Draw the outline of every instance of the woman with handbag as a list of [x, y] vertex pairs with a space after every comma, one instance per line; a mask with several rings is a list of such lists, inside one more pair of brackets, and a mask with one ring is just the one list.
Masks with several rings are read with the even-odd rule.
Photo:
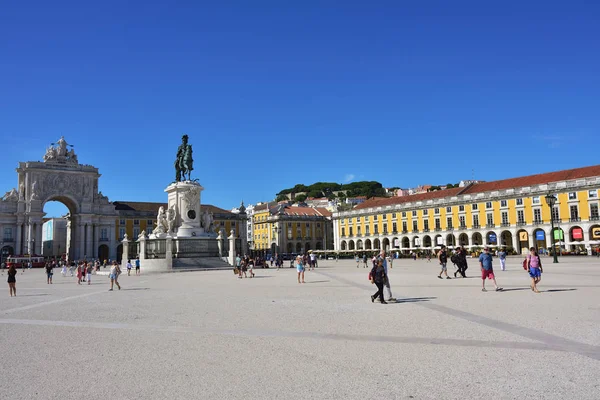
[[528, 271], [531, 278], [532, 282], [530, 286], [532, 290], [536, 293], [540, 293], [536, 285], [541, 281], [541, 275], [543, 271], [542, 266], [541, 260], [534, 246], [530, 248], [530, 253], [527, 257], [527, 261]]
[[377, 286], [378, 290], [375, 294], [371, 296], [372, 303], [378, 296], [382, 304], [388, 304], [384, 301], [383, 292], [383, 287], [387, 280], [387, 276], [385, 272], [385, 268], [384, 268], [382, 259], [378, 259], [377, 265], [372, 268], [370, 275], [371, 279], [371, 283], [373, 283]]

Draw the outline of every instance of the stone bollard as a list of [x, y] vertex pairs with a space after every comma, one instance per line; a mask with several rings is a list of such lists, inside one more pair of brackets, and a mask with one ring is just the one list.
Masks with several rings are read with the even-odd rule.
[[167, 236], [166, 241], [165, 239], [166, 245], [165, 257], [166, 265], [168, 270], [172, 270], [172, 257], [173, 259], [172, 252], [172, 238], [169, 236]]
[[231, 234], [228, 238], [229, 242], [229, 255], [228, 260], [230, 264], [230, 265], [234, 266], [235, 264], [235, 260], [236, 256], [235, 251], [235, 241], [236, 239], [234, 230], [231, 230]]
[[128, 236], [129, 235], [125, 234], [122, 242], [123, 248], [122, 258], [121, 263], [121, 270], [125, 271], [126, 267], [127, 261], [129, 254], [129, 241]]
[[139, 243], [139, 257], [140, 261], [142, 261], [146, 259], [146, 238], [144, 233], [143, 235], [141, 235], [138, 241]]

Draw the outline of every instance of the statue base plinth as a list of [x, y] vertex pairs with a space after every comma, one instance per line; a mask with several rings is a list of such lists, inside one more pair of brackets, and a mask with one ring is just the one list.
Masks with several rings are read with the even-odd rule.
[[176, 215], [174, 225], [177, 227], [176, 232], [176, 237], [185, 237], [189, 238], [203, 235], [205, 231], [202, 227], [201, 222], [201, 193], [204, 189], [198, 182], [192, 181], [185, 181], [181, 182], [175, 182], [168, 186], [165, 190], [168, 194], [168, 208], [174, 210]]

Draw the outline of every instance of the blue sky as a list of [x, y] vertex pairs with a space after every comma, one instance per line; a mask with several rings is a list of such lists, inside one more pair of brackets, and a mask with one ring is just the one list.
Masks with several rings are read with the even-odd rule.
[[0, 159], [0, 181], [5, 192], [16, 185], [18, 161], [40, 160], [47, 145], [63, 135], [75, 148], [81, 162], [100, 168], [100, 190], [112, 200], [166, 201], [164, 189], [174, 178], [173, 161], [182, 134], [187, 132], [194, 147], [195, 176], [205, 188], [202, 201], [225, 208], [272, 199], [281, 188], [318, 181], [378, 180], [386, 186], [412, 187], [421, 184], [441, 184], [471, 178], [490, 180], [595, 164], [600, 120], [600, 7], [597, 2], [367, 1], [218, 1], [115, 1], [91, 2], [59, 1], [17, 1], [4, 5], [0, 17], [0, 132], [3, 150]]

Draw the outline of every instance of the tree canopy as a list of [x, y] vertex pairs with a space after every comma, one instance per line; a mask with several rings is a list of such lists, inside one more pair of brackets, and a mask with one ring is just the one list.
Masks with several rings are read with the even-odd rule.
[[386, 195], [385, 190], [380, 182], [373, 181], [363, 181], [359, 182], [354, 182], [346, 184], [341, 184], [330, 182], [317, 182], [311, 185], [298, 184], [291, 188], [281, 190], [277, 195], [277, 199], [283, 198], [290, 193], [305, 193], [307, 197], [311, 197], [318, 198], [322, 197], [335, 198], [335, 192], [345, 192], [345, 197], [349, 197], [364, 196], [368, 198], [373, 197], [382, 197]]

